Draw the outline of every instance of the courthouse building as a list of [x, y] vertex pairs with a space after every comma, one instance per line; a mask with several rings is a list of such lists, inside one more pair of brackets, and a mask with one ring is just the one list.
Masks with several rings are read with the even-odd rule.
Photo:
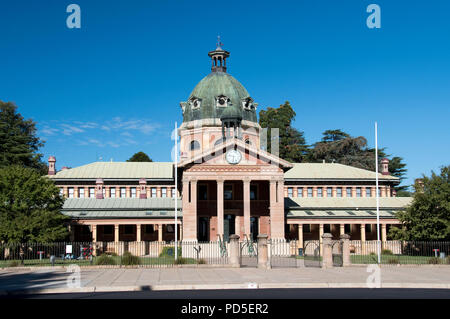
[[[265, 133], [257, 122], [257, 104], [241, 83], [227, 72], [227, 59], [230, 54], [219, 46], [209, 53], [212, 65], [210, 73], [198, 83], [186, 101], [180, 103], [184, 121], [177, 131], [180, 137], [180, 157], [175, 175], [175, 165], [171, 162], [96, 162], [78, 167], [56, 170], [56, 158], [50, 156], [48, 177], [54, 181], [66, 198], [62, 213], [71, 217], [71, 241], [115, 242], [168, 241], [174, 240], [175, 227], [178, 227], [179, 239], [189, 241], [227, 241], [231, 234], [237, 234], [242, 239], [255, 239], [258, 234], [267, 234], [270, 238], [305, 241], [317, 239], [326, 231], [337, 238], [344, 233], [350, 234], [351, 238], [364, 241], [376, 239], [376, 191], [379, 195], [381, 234], [383, 241], [390, 227], [400, 224], [394, 214], [410, 203], [410, 198], [397, 198], [393, 187], [399, 183], [399, 179], [388, 174], [388, 159], [382, 159], [377, 190], [375, 172], [335, 163], [291, 163], [265, 151]], [[175, 224], [175, 201], [177, 201], [178, 218]], [[176, 175], [178, 188], [174, 187]]]

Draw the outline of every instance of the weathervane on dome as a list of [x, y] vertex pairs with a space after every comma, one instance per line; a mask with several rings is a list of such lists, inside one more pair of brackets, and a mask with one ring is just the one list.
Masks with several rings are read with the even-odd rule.
[[223, 45], [223, 44], [220, 39], [220, 34], [217, 38], [217, 41], [216, 50], [222, 50], [221, 46]]

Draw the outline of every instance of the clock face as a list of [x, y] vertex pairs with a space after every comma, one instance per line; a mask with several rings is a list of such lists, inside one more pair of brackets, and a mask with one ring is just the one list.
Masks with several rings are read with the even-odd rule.
[[226, 153], [226, 160], [231, 164], [237, 164], [240, 162], [241, 158], [241, 154], [239, 151], [235, 150], [231, 150]]

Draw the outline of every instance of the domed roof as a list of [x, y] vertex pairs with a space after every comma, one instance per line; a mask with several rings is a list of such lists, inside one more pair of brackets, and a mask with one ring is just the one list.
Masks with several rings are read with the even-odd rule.
[[[192, 91], [187, 102], [182, 102], [181, 104], [183, 111], [183, 122], [205, 119], [220, 119], [224, 114], [227, 118], [231, 115], [236, 116], [248, 121], [257, 122], [256, 109], [257, 104], [252, 102], [253, 100], [242, 84], [232, 76], [226, 72], [226, 67], [222, 66], [217, 66], [214, 64], [212, 68], [212, 72], [201, 80]], [[214, 57], [222, 52], [230, 53], [223, 51], [216, 51], [209, 52]], [[224, 60], [228, 56], [223, 56]]]

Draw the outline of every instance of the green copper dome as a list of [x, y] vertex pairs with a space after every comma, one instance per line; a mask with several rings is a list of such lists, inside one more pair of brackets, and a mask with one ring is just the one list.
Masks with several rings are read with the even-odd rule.
[[220, 119], [224, 116], [227, 118], [234, 116], [240, 118], [245, 121], [257, 122], [256, 109], [257, 104], [252, 102], [253, 100], [243, 85], [232, 76], [226, 72], [226, 64], [225, 60], [229, 55], [229, 52], [218, 49], [209, 53], [213, 60], [212, 72], [200, 81], [191, 93], [187, 102], [182, 102], [181, 104], [183, 111], [183, 122], [207, 119]]

